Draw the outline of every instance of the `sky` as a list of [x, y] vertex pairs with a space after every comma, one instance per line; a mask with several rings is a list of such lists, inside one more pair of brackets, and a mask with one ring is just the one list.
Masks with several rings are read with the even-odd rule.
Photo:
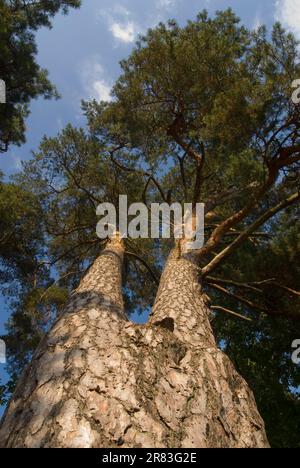
[[62, 97], [59, 101], [46, 101], [39, 99], [31, 104], [31, 115], [27, 122], [27, 143], [20, 148], [12, 147], [10, 151], [0, 157], [0, 167], [7, 176], [21, 169], [21, 161], [30, 158], [32, 150], [37, 150], [43, 134], [54, 136], [69, 122], [75, 125], [85, 125], [80, 106], [81, 99], [109, 99], [111, 87], [120, 72], [119, 61], [128, 56], [138, 35], [160, 22], [174, 17], [180, 24], [196, 17], [197, 13], [206, 7], [211, 14], [220, 9], [232, 8], [247, 26], [254, 28], [261, 24], [265, 24], [270, 27], [275, 20], [279, 20], [300, 38], [300, 0], [125, 0], [83, 0], [81, 9], [72, 11], [67, 17], [57, 16], [54, 20], [52, 30], [42, 29], [37, 33], [38, 53], [38, 63], [49, 70], [50, 78], [56, 85]]
[[[0, 168], [8, 177], [21, 169], [23, 160], [29, 160], [33, 151], [38, 149], [39, 143], [44, 135], [53, 136], [60, 132], [68, 122], [76, 126], [85, 126], [80, 104], [82, 99], [109, 100], [111, 88], [120, 71], [119, 61], [129, 55], [139, 34], [142, 34], [162, 21], [175, 18], [182, 26], [189, 19], [194, 19], [200, 10], [207, 9], [210, 13], [231, 7], [247, 27], [255, 28], [264, 23], [270, 28], [275, 21], [279, 20], [300, 39], [300, 0], [147, 0], [82, 0], [82, 6], [80, 10], [71, 11], [67, 17], [59, 15], [54, 19], [52, 30], [42, 29], [37, 33], [38, 55], [38, 63], [44, 68], [48, 69], [51, 81], [56, 85], [62, 97], [57, 101], [46, 101], [39, 99], [31, 104], [31, 115], [27, 121], [27, 143], [20, 148], [13, 147], [5, 154], [0, 156]], [[9, 313], [0, 297], [0, 334], [4, 332], [4, 325]], [[0, 363], [0, 379], [4, 377], [4, 367]]]

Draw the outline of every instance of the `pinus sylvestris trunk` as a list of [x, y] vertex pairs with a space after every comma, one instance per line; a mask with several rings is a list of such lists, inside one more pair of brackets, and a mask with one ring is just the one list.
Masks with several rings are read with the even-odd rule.
[[124, 248], [121, 241], [113, 239], [89, 270], [72, 296], [65, 311], [39, 346], [28, 369], [24, 373], [2, 421], [0, 437], [2, 447], [180, 447], [268, 447], [264, 424], [258, 412], [252, 392], [226, 356], [217, 348], [209, 320], [210, 311], [201, 290], [197, 265], [192, 253], [180, 255], [175, 248], [169, 256], [149, 323], [143, 326], [130, 323], [125, 317], [121, 288], [121, 276]]

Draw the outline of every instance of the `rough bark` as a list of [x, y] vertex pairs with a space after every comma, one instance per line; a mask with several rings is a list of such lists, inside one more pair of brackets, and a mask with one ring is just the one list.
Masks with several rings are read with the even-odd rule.
[[172, 252], [166, 266], [150, 321], [145, 327], [128, 322], [124, 314], [121, 290], [122, 244], [116, 240], [109, 245], [94, 264], [72, 296], [65, 312], [42, 342], [21, 381], [4, 417], [0, 431], [0, 444], [4, 447], [226, 447], [268, 447], [263, 421], [258, 413], [253, 395], [244, 380], [238, 375], [229, 359], [217, 348], [209, 322], [209, 311], [200, 287], [197, 267], [191, 255], [178, 258], [176, 251]]

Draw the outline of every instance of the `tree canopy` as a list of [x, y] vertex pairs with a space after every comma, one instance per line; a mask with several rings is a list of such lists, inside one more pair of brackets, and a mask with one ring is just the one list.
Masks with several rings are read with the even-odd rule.
[[0, 105], [0, 152], [6, 152], [10, 144], [20, 145], [25, 142], [26, 126], [25, 121], [29, 114], [29, 105], [31, 100], [41, 96], [47, 99], [60, 97], [54, 85], [49, 81], [47, 70], [42, 69], [36, 61], [37, 49], [35, 38], [35, 32], [41, 27], [51, 27], [51, 19], [59, 12], [66, 14], [70, 8], [78, 8], [81, 0], [50, 0], [44, 1], [0, 0], [0, 79], [6, 83], [6, 105]]

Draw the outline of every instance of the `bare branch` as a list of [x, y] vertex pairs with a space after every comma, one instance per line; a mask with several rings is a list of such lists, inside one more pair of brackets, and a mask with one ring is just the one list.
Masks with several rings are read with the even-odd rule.
[[142, 263], [145, 268], [147, 269], [155, 283], [158, 285], [159, 284], [159, 280], [155, 273], [147, 262], [141, 257], [137, 254], [133, 253], [134, 252], [125, 251], [125, 255], [129, 256], [137, 260], [141, 263]]
[[153, 175], [145, 171], [140, 170], [135, 168], [129, 168], [123, 165], [117, 161], [114, 157], [114, 152], [120, 149], [121, 148], [116, 148], [116, 149], [110, 152], [111, 159], [114, 164], [120, 169], [127, 172], [140, 174], [142, 176], [146, 177], [155, 185], [159, 192], [164, 202], [168, 201], [160, 184], [154, 177]]
[[194, 205], [199, 202], [201, 193], [201, 190], [203, 182], [203, 170], [205, 162], [206, 157], [205, 148], [203, 143], [201, 143], [201, 157], [200, 161], [198, 160], [197, 159], [196, 177], [194, 189], [193, 202]]
[[209, 283], [213, 283], [217, 284], [224, 285], [232, 286], [238, 288], [246, 289], [253, 292], [262, 294], [263, 292], [262, 290], [247, 283], [243, 283], [237, 282], [231, 280], [218, 278], [214, 277], [208, 277], [204, 280]]
[[240, 198], [242, 194], [249, 192], [257, 189], [258, 183], [251, 183], [243, 188], [238, 188], [233, 185], [229, 187], [221, 193], [219, 192], [208, 199], [205, 204], [205, 212], [209, 212], [213, 210], [217, 207], [225, 204], [236, 199]]
[[256, 304], [244, 297], [234, 293], [214, 283], [208, 283], [207, 286], [212, 288], [219, 292], [220, 292], [229, 297], [238, 301], [239, 302], [244, 304], [250, 308], [264, 313], [268, 313], [267, 309]]
[[274, 207], [270, 209], [266, 212], [254, 222], [243, 232], [226, 248], [215, 257], [202, 271], [203, 276], [206, 276], [212, 272], [218, 266], [242, 244], [246, 240], [261, 226], [267, 221], [276, 215], [276, 214], [300, 200], [300, 193], [297, 192]]
[[194, 205], [199, 201], [200, 197], [202, 182], [202, 175], [205, 162], [205, 148], [203, 143], [200, 144], [201, 148], [201, 155], [193, 148], [191, 143], [189, 144], [185, 143], [182, 137], [178, 134], [174, 125], [170, 127], [168, 134], [173, 137], [174, 141], [184, 150], [186, 154], [194, 160], [196, 164], [196, 177], [194, 189], [193, 202]]
[[184, 157], [180, 157], [178, 154], [177, 156], [179, 163], [181, 176], [183, 188], [184, 190], [184, 200], [187, 201], [187, 184], [186, 180], [184, 163], [185, 159], [185, 155]]
[[219, 243], [222, 238], [229, 230], [237, 225], [249, 215], [275, 183], [280, 173], [280, 170], [296, 162], [300, 161], [300, 145], [297, 146], [282, 148], [277, 155], [280, 154], [278, 158], [275, 157], [268, 165], [269, 173], [267, 180], [263, 183], [250, 200], [248, 204], [239, 211], [228, 218], [224, 221], [214, 230], [206, 244], [201, 251], [201, 256], [204, 256], [212, 252]]
[[297, 291], [286, 286], [276, 281], [276, 279], [270, 279], [259, 282], [251, 283], [251, 284], [259, 286], [269, 285], [273, 285], [290, 293], [295, 296], [300, 297], [300, 291]]
[[183, 139], [176, 133], [175, 132], [169, 135], [172, 136], [177, 144], [185, 151], [186, 151], [187, 155], [191, 157], [193, 159], [198, 163], [201, 163], [202, 157], [198, 152], [194, 150], [191, 144], [189, 144], [185, 143]]
[[242, 315], [227, 308], [226, 308], [219, 306], [211, 306], [210, 308], [213, 310], [223, 312], [239, 318], [249, 322], [252, 322], [252, 319], [249, 318]]
[[63, 161], [62, 165], [71, 178], [77, 188], [86, 194], [90, 202], [94, 209], [96, 209], [97, 204], [101, 203], [101, 200], [96, 197], [88, 190], [83, 186], [82, 186], [73, 173], [69, 168], [66, 162], [67, 161]]

